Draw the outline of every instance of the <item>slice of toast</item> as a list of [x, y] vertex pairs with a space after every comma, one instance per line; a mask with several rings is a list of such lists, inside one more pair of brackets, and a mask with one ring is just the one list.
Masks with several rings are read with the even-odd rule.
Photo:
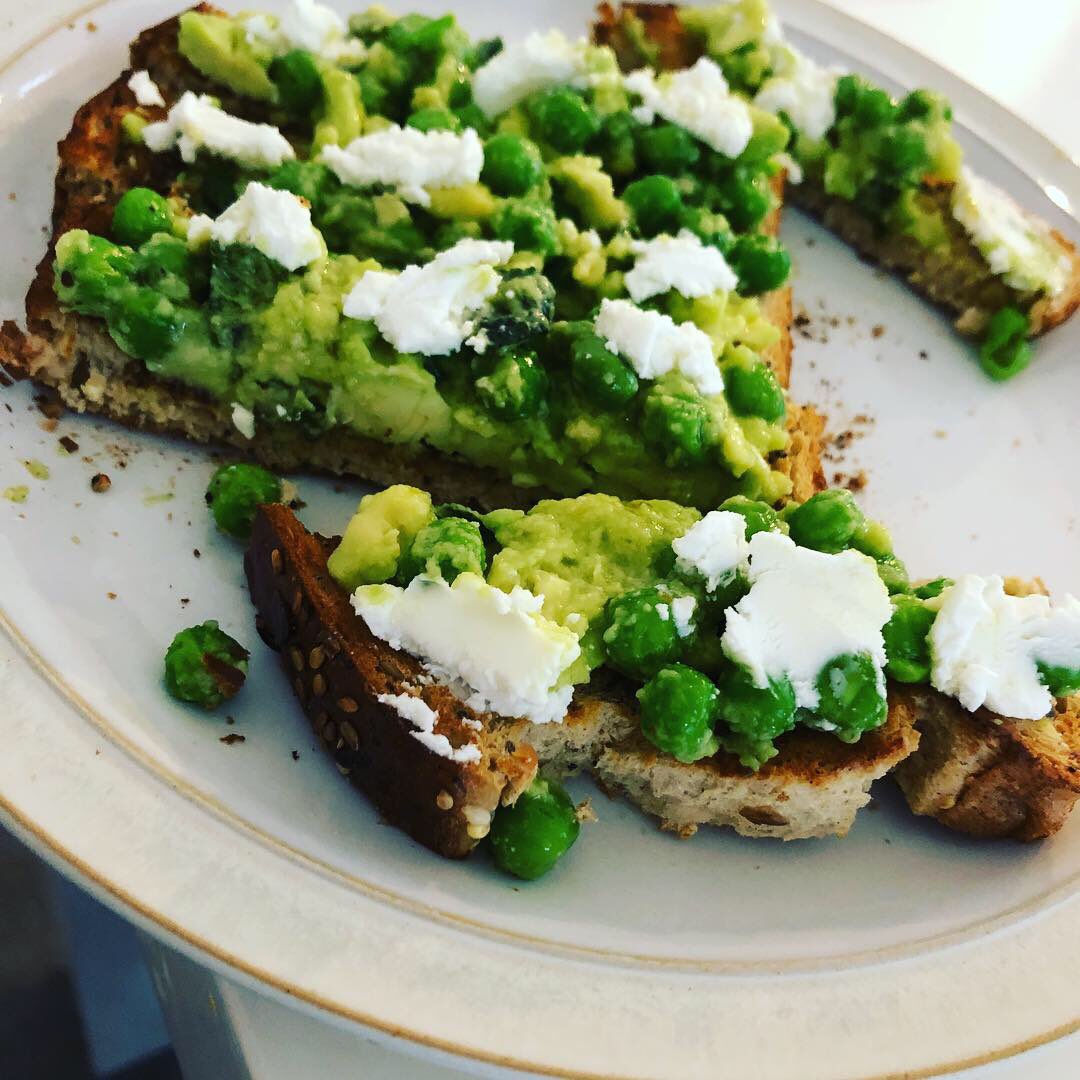
[[[231, 406], [185, 386], [150, 375], [142, 363], [127, 356], [114, 344], [101, 320], [62, 311], [53, 292], [52, 264], [57, 237], [73, 227], [107, 235], [116, 201], [132, 186], [143, 185], [168, 190], [172, 155], [155, 155], [122, 139], [121, 119], [136, 105], [127, 83], [131, 68], [77, 111], [69, 134], [60, 142], [51, 238], [26, 299], [26, 332], [9, 320], [0, 327], [0, 362], [12, 376], [26, 377], [55, 391], [63, 403], [74, 411], [101, 413], [129, 427], [179, 434], [198, 442], [231, 446], [274, 470], [306, 469], [357, 477], [381, 485], [407, 482], [431, 492], [438, 500], [464, 502], [488, 508], [524, 506], [553, 493], [537, 488], [523, 490], [499, 472], [423, 446], [385, 443], [336, 427], [314, 440], [287, 426], [262, 426], [250, 440], [233, 425]], [[132, 69], [148, 69], [169, 104], [186, 89], [209, 90], [211, 85], [177, 51], [177, 20], [173, 18], [142, 33], [131, 46]], [[777, 465], [793, 478], [795, 499], [807, 499], [820, 482], [819, 448], [822, 420], [811, 408], [791, 406], [788, 421], [792, 444]], [[762, 299], [763, 314], [780, 330], [779, 340], [763, 355], [786, 387], [789, 381], [792, 349], [790, 288], [783, 288]], [[226, 109], [253, 120], [265, 119], [265, 106], [213, 87]], [[779, 207], [765, 224], [770, 232], [779, 231]], [[783, 178], [776, 178], [777, 203], [783, 196]], [[197, 10], [213, 12], [207, 4]]]
[[[787, 187], [788, 201], [814, 215], [865, 258], [879, 264], [903, 278], [916, 291], [951, 314], [960, 333], [979, 335], [993, 311], [1024, 300], [986, 267], [985, 274], [973, 275], [971, 269], [986, 262], [951, 212], [952, 184], [924, 185], [924, 195], [943, 212], [941, 216], [950, 231], [950, 245], [944, 254], [926, 247], [910, 236], [884, 233], [849, 201], [826, 193], [820, 183], [808, 176], [802, 183]], [[624, 14], [632, 16], [648, 40], [657, 48], [656, 65], [671, 70], [691, 65], [702, 55], [702, 45], [681, 24], [678, 4], [624, 3], [617, 7], [601, 2], [593, 29], [594, 40], [612, 47], [625, 71], [642, 65], [641, 51], [628, 31]], [[1080, 253], [1072, 242], [1030, 213], [1032, 224], [1049, 237], [1070, 267], [1067, 285], [1056, 297], [1040, 296], [1029, 307], [1030, 334], [1039, 335], [1064, 321], [1080, 307]]]
[[[658, 753], [641, 739], [633, 686], [604, 672], [577, 693], [564, 723], [542, 725], [475, 712], [428, 678], [416, 660], [373, 637], [326, 571], [326, 557], [333, 544], [307, 532], [288, 508], [268, 505], [258, 515], [245, 565], [261, 635], [280, 655], [299, 701], [338, 766], [374, 801], [385, 818], [440, 854], [456, 857], [466, 854], [486, 833], [491, 814], [500, 803], [511, 803], [541, 766], [560, 772], [588, 768], [608, 790], [618, 791], [685, 837], [700, 823], [729, 826], [746, 835], [788, 839], [844, 834], [868, 797], [869, 784], [909, 754], [919, 742], [905, 712], [894, 712], [885, 727], [850, 746], [814, 732], [799, 731], [780, 740], [780, 754], [755, 774], [725, 753], [690, 767]], [[380, 694], [416, 694], [440, 714], [435, 730], [455, 746], [476, 745], [480, 761], [464, 764], [438, 755], [413, 737], [411, 723], [378, 699]]]

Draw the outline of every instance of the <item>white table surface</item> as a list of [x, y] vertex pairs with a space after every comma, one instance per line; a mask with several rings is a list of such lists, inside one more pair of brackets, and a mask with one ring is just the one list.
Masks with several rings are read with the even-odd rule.
[[[914, 47], [995, 98], [1045, 134], [1070, 156], [1080, 160], [1080, 0], [856, 0], [827, 0], [835, 6]], [[151, 943], [147, 949], [188, 1080], [224, 1080], [248, 1076], [261, 1080], [294, 1080], [315, 1076], [323, 1080], [362, 1076], [367, 1080], [451, 1080], [473, 1074], [415, 1059], [392, 1041], [321, 1021], [203, 969]], [[65, 0], [0, 0], [0, 64], [51, 30], [71, 25], [69, 32], [86, 32], [94, 7]], [[956, 1074], [962, 1080], [1059, 1080], [1080, 1075], [1080, 1033], [1011, 1059]]]

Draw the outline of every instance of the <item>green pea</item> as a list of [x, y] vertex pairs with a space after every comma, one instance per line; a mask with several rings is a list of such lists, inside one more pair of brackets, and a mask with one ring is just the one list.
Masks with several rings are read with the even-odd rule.
[[750, 233], [737, 238], [728, 259], [739, 278], [739, 292], [744, 295], [757, 296], [780, 287], [788, 277], [791, 267], [790, 255], [775, 238], [755, 233]]
[[459, 129], [464, 130], [470, 128], [474, 129], [482, 136], [490, 130], [491, 125], [486, 115], [475, 102], [470, 101], [462, 105], [451, 108], [457, 119]]
[[139, 360], [152, 361], [161, 358], [180, 340], [186, 324], [185, 316], [172, 302], [152, 288], [142, 287], [125, 294], [119, 304], [109, 312], [107, 319], [110, 334], [123, 351]]
[[474, 71], [478, 69], [503, 50], [503, 41], [499, 36], [494, 38], [482, 40], [470, 46], [465, 55], [465, 64], [468, 69]]
[[339, 188], [340, 184], [327, 166], [309, 161], [290, 160], [285, 162], [271, 173], [265, 183], [272, 188], [289, 191], [306, 199], [315, 209], [319, 208], [327, 196]]
[[1040, 679], [1055, 698], [1065, 697], [1080, 693], [1080, 668], [1072, 668], [1065, 666], [1048, 664], [1038, 659], [1036, 664]]
[[890, 95], [884, 90], [874, 87], [866, 87], [855, 103], [854, 115], [857, 121], [866, 127], [877, 126], [891, 119], [895, 113], [896, 107]]
[[895, 554], [889, 553], [875, 557], [876, 566], [879, 576], [891, 595], [906, 592], [910, 586], [909, 579], [905, 565]]
[[674, 124], [662, 124], [649, 128], [642, 128], [638, 136], [638, 144], [642, 158], [647, 166], [658, 173], [680, 174], [688, 170], [700, 160], [701, 152], [698, 142], [685, 128]]
[[719, 747], [713, 728], [717, 712], [718, 698], [717, 688], [705, 675], [683, 664], [675, 664], [662, 668], [636, 693], [640, 708], [642, 734], [659, 749], [687, 764], [714, 755]]
[[725, 393], [734, 412], [741, 416], [757, 416], [769, 422], [779, 421], [785, 415], [786, 407], [784, 392], [771, 368], [759, 360], [750, 367], [732, 365], [724, 372]]
[[920, 173], [928, 167], [930, 160], [923, 136], [917, 131], [902, 126], [890, 128], [883, 133], [877, 156], [887, 169], [898, 174]]
[[500, 869], [524, 880], [534, 880], [546, 874], [577, 840], [580, 828], [573, 802], [563, 787], [554, 781], [537, 777], [511, 806], [500, 808], [493, 817], [489, 837], [493, 859]]
[[630, 208], [640, 232], [647, 237], [664, 232], [675, 232], [679, 226], [683, 210], [683, 200], [680, 190], [670, 177], [661, 175], [650, 175], [634, 181], [627, 186], [623, 193], [623, 199]]
[[217, 469], [210, 480], [206, 493], [206, 501], [218, 528], [232, 537], [243, 540], [249, 539], [255, 514], [260, 505], [277, 503], [281, 501], [283, 488], [281, 480], [268, 471], [256, 465], [241, 462], [224, 465]]
[[923, 120], [929, 118], [934, 113], [937, 106], [936, 96], [924, 89], [916, 89], [907, 94], [901, 101], [898, 107], [897, 118], [902, 122], [912, 120]]
[[511, 240], [518, 251], [530, 251], [545, 255], [555, 254], [558, 249], [555, 214], [552, 209], [546, 205], [519, 200], [507, 200], [496, 214], [493, 224], [496, 237], [501, 240]]
[[878, 684], [878, 674], [871, 657], [864, 653], [851, 653], [835, 658], [823, 668], [815, 683], [821, 699], [815, 712], [820, 726], [832, 725], [827, 730], [835, 729], [835, 734], [844, 742], [855, 743], [864, 732], [880, 727], [887, 717], [887, 701]]
[[534, 148], [521, 137], [511, 134], [500, 134], [488, 139], [484, 147], [484, 162], [481, 178], [496, 194], [506, 196], [523, 196], [540, 181], [543, 175], [543, 164]]
[[407, 120], [405, 125], [424, 132], [438, 130], [456, 131], [460, 129], [460, 120], [447, 109], [436, 107], [429, 107], [412, 112]]
[[788, 527], [775, 510], [767, 504], [738, 494], [726, 500], [718, 506], [720, 510], [738, 513], [746, 519], [746, 535], [748, 539], [757, 533], [769, 531], [787, 533]]
[[308, 115], [323, 99], [323, 83], [315, 58], [306, 50], [296, 49], [272, 60], [268, 72], [271, 80], [277, 88], [279, 101], [287, 111], [296, 116]]
[[500, 353], [490, 373], [475, 380], [476, 391], [485, 406], [494, 416], [508, 420], [532, 417], [542, 412], [546, 405], [548, 382], [547, 376], [534, 351], [516, 352], [506, 349]]
[[176, 635], [166, 651], [164, 663], [164, 682], [169, 693], [179, 700], [212, 709], [232, 697], [242, 688], [247, 675], [249, 653], [234, 639], [220, 629], [216, 621], [211, 620], [181, 631]]
[[525, 107], [539, 138], [564, 155], [578, 153], [600, 131], [600, 121], [595, 111], [587, 104], [582, 95], [564, 86], [536, 93], [526, 100]]
[[764, 687], [757, 686], [748, 670], [738, 665], [728, 665], [717, 678], [718, 714], [730, 733], [720, 736], [725, 749], [738, 755], [743, 765], [755, 770], [777, 754], [774, 739], [794, 728], [796, 704], [794, 688], [787, 678], [769, 679]]
[[54, 265], [54, 286], [57, 297], [66, 306], [82, 314], [104, 316], [108, 314], [115, 296], [129, 284], [136, 268], [133, 251], [96, 235], [83, 234], [76, 244], [73, 233], [68, 233], [58, 244], [56, 261]]
[[600, 130], [593, 142], [591, 150], [600, 156], [603, 164], [604, 171], [614, 177], [628, 177], [638, 170], [636, 135], [642, 128], [629, 111], [618, 111], [602, 118]]
[[451, 584], [461, 572], [471, 572], [483, 577], [487, 567], [487, 556], [479, 521], [450, 516], [439, 519], [423, 528], [416, 534], [408, 551], [399, 564], [398, 574], [401, 581], [406, 584], [421, 573], [440, 578]]
[[652, 388], [644, 400], [642, 430], [646, 441], [660, 453], [669, 467], [698, 464], [705, 459], [708, 448], [709, 411], [705, 401], [683, 394], [672, 393], [660, 388]]
[[1016, 308], [1009, 306], [998, 310], [988, 322], [979, 351], [979, 357], [982, 368], [994, 381], [1004, 381], [1019, 373], [1030, 363], [1033, 353], [1028, 337], [1030, 330], [1030, 322], [1028, 316]]
[[606, 603], [602, 640], [608, 663], [630, 677], [646, 678], [679, 655], [681, 642], [670, 608], [671, 596], [655, 587], [645, 587], [612, 598]]
[[636, 374], [617, 354], [608, 349], [604, 341], [594, 333], [587, 333], [576, 339], [571, 349], [571, 376], [575, 387], [592, 403], [602, 408], [615, 409], [632, 400], [638, 391], [639, 382]]
[[727, 220], [722, 214], [712, 212], [699, 207], [685, 206], [680, 219], [680, 227], [688, 228], [705, 244], [712, 245], [726, 255], [731, 251], [735, 242], [735, 236]]
[[170, 233], [174, 217], [167, 200], [161, 195], [147, 187], [134, 187], [125, 192], [114, 208], [112, 226], [113, 236], [119, 243], [138, 247], [157, 233]]
[[455, 24], [454, 15], [446, 15], [436, 19], [418, 14], [408, 14], [396, 20], [388, 29], [386, 37], [386, 45], [393, 51], [403, 56], [408, 56], [412, 53], [435, 54], [442, 47], [444, 36]]
[[887, 660], [885, 671], [890, 678], [903, 683], [920, 683], [928, 681], [931, 668], [931, 658], [928, 635], [937, 614], [915, 597], [902, 595], [893, 598], [893, 613], [883, 630]]
[[920, 599], [931, 599], [940, 595], [945, 589], [950, 587], [956, 583], [952, 579], [945, 577], [939, 577], [916, 587], [913, 591], [913, 595]]
[[849, 491], [841, 489], [830, 489], [816, 494], [789, 513], [787, 519], [791, 538], [799, 545], [824, 552], [835, 553], [848, 548], [865, 518]]
[[736, 232], [746, 232], [756, 227], [772, 208], [772, 197], [761, 175], [737, 167], [716, 184], [719, 206]]

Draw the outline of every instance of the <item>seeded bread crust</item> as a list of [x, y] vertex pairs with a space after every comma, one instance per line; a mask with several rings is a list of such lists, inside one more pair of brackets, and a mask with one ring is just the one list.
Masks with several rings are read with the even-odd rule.
[[[966, 335], [979, 335], [991, 314], [1009, 303], [1028, 310], [1032, 335], [1041, 335], [1066, 319], [1080, 307], [1080, 254], [1072, 242], [1030, 213], [1031, 224], [1050, 239], [1070, 266], [1067, 285], [1058, 296], [1035, 298], [1012, 289], [996, 276], [972, 273], [972, 267], [986, 264], [950, 211], [952, 184], [928, 185], [923, 192], [943, 210], [942, 218], [950, 229], [950, 249], [943, 255], [921, 245], [913, 237], [884, 234], [849, 201], [827, 194], [816, 179], [808, 176], [801, 184], [788, 186], [787, 199], [815, 216], [866, 259], [883, 266], [904, 279], [914, 290], [953, 316], [956, 328]], [[677, 4], [626, 3], [617, 8], [601, 2], [593, 30], [595, 41], [612, 46], [625, 70], [640, 66], [640, 54], [625, 32], [621, 14], [628, 11], [640, 20], [646, 37], [659, 48], [658, 65], [669, 70], [693, 64], [702, 53], [701, 45], [683, 29]]]
[[[136, 104], [127, 84], [130, 70], [79, 109], [68, 136], [60, 143], [51, 239], [26, 298], [27, 331], [9, 321], [0, 326], [0, 361], [14, 377], [26, 377], [52, 389], [72, 411], [103, 414], [131, 428], [182, 435], [195, 441], [230, 447], [275, 470], [310, 469], [337, 475], [354, 476], [376, 484], [409, 483], [431, 492], [440, 501], [460, 501], [489, 508], [526, 506], [553, 493], [539, 488], [520, 488], [498, 472], [423, 446], [382, 441], [336, 428], [313, 440], [285, 426], [262, 426], [249, 441], [233, 425], [230, 406], [183, 385], [150, 376], [143, 364], [125, 355], [110, 338], [102, 321], [60, 310], [52, 288], [52, 264], [56, 239], [72, 227], [107, 234], [116, 200], [130, 187], [143, 184], [165, 191], [171, 183], [176, 167], [173, 155], [155, 154], [121, 139], [121, 120]], [[132, 69], [148, 69], [169, 104], [187, 90], [214, 90], [228, 110], [253, 120], [268, 120], [266, 106], [228, 93], [211, 84], [176, 51], [177, 23], [175, 17], [141, 34], [131, 47]], [[792, 443], [774, 464], [793, 479], [795, 499], [806, 499], [824, 482], [819, 457], [823, 420], [812, 408], [792, 406], [787, 420]], [[785, 387], [789, 381], [792, 349], [790, 289], [784, 288], [762, 299], [763, 314], [780, 330], [780, 340], [764, 354]], [[768, 222], [771, 231], [779, 228], [779, 209]], [[776, 178], [777, 195], [782, 196], [783, 178]], [[166, 110], [148, 110], [154, 118]], [[196, 10], [214, 12], [208, 4]]]

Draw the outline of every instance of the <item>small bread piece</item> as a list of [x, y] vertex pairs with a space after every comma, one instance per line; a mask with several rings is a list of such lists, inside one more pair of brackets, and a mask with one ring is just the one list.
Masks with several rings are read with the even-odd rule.
[[[172, 155], [154, 154], [123, 140], [121, 121], [136, 103], [127, 83], [130, 69], [78, 110], [69, 133], [60, 144], [51, 240], [26, 299], [27, 332], [9, 320], [0, 326], [0, 361], [14, 377], [26, 377], [53, 389], [72, 411], [104, 414], [128, 427], [180, 435], [197, 442], [230, 446], [276, 471], [304, 469], [357, 477], [379, 485], [408, 483], [430, 491], [437, 500], [462, 502], [487, 508], [524, 507], [554, 493], [538, 488], [520, 488], [499, 472], [420, 445], [385, 443], [338, 427], [313, 440], [286, 426], [262, 425], [250, 440], [233, 425], [231, 406], [183, 385], [152, 377], [142, 363], [125, 355], [110, 338], [101, 320], [62, 311], [54, 295], [52, 264], [56, 239], [72, 227], [108, 234], [114, 205], [131, 186], [146, 185], [165, 191], [171, 183]], [[148, 69], [169, 103], [187, 89], [215, 93], [227, 110], [254, 120], [265, 120], [265, 106], [212, 85], [177, 52], [177, 21], [174, 17], [140, 34], [130, 49], [132, 68]], [[791, 407], [788, 420], [793, 442], [778, 466], [793, 479], [795, 499], [807, 499], [820, 485], [820, 418], [811, 410]], [[763, 354], [785, 387], [789, 381], [792, 349], [790, 288], [783, 288], [761, 299], [764, 314], [780, 331], [779, 340]], [[779, 230], [779, 206], [766, 223], [769, 231]], [[783, 195], [783, 177], [777, 177], [773, 185], [779, 202]], [[208, 4], [196, 10], [214, 12]]]
[[[1067, 286], [1055, 297], [1040, 297], [1030, 304], [1030, 295], [1019, 294], [991, 271], [951, 212], [952, 184], [925, 185], [923, 193], [936, 203], [950, 229], [950, 249], [943, 255], [906, 235], [885, 234], [849, 201], [828, 194], [809, 176], [802, 184], [787, 186], [788, 201], [812, 214], [864, 257], [902, 276], [914, 290], [953, 315], [958, 332], [978, 336], [992, 313], [1009, 304], [1028, 307], [1031, 335], [1039, 335], [1062, 322], [1080, 307], [1080, 253], [1072, 242], [1030, 213], [1032, 225], [1044, 232], [1070, 266]], [[646, 39], [658, 49], [657, 66], [665, 70], [691, 66], [703, 53], [701, 43], [683, 29], [678, 4], [624, 3], [617, 7], [603, 1], [598, 7], [592, 35], [597, 43], [611, 45], [625, 71], [641, 66], [641, 51], [626, 31], [624, 12], [636, 18]], [[971, 268], [982, 266], [985, 272], [973, 273]]]
[[[305, 530], [293, 513], [282, 506], [267, 506], [258, 513], [244, 565], [260, 634], [269, 646], [278, 651], [294, 691], [316, 733], [342, 772], [371, 798], [384, 817], [439, 854], [453, 858], [465, 857], [488, 830], [492, 814], [501, 803], [512, 803], [535, 775], [538, 760], [532, 748], [507, 741], [485, 715], [475, 713], [444, 687], [434, 684], [414, 658], [391, 648], [371, 634], [352, 608], [348, 596], [330, 577], [325, 566], [330, 544]], [[434, 733], [445, 736], [455, 749], [470, 744], [479, 750], [480, 760], [464, 763], [436, 753], [415, 738], [413, 724], [378, 696], [400, 694], [418, 697], [439, 714]]]
[[893, 687], [890, 691], [891, 707], [904, 713], [922, 735], [918, 750], [899, 766], [894, 775], [913, 812], [933, 817], [948, 827], [978, 837], [1006, 837], [1028, 841], [1046, 838], [1060, 829], [1080, 794], [1080, 696], [1059, 701], [1053, 715], [1040, 721], [1006, 720], [983, 709], [971, 714], [951, 698], [922, 687]]

